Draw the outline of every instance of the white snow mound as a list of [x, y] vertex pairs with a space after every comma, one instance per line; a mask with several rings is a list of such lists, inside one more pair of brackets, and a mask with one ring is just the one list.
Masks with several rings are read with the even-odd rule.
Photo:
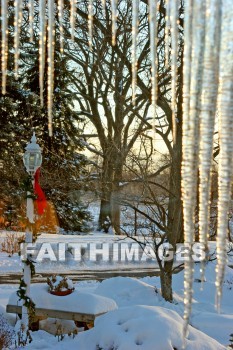
[[[96, 319], [95, 326], [93, 329], [79, 334], [76, 340], [77, 349], [88, 350], [94, 350], [98, 349], [105, 350], [170, 350], [182, 350], [182, 334], [183, 320], [175, 311], [169, 310], [161, 307], [138, 305], [118, 309], [110, 312]], [[190, 326], [187, 342], [186, 350], [223, 350], [225, 348], [215, 340]]]
[[102, 281], [96, 289], [95, 293], [112, 299], [116, 302], [119, 307], [126, 306], [135, 305], [156, 305], [160, 302], [162, 302], [162, 298], [156, 289], [156, 287], [150, 285], [144, 282], [134, 278], [126, 277], [115, 277]]

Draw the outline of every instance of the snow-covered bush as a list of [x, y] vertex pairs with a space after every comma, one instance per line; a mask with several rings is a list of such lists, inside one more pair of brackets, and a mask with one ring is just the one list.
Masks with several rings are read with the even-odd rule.
[[23, 242], [24, 238], [24, 234], [20, 235], [18, 235], [15, 233], [7, 233], [6, 236], [1, 244], [1, 251], [4, 252], [8, 253], [9, 258], [10, 257], [13, 256], [14, 253], [19, 253], [20, 249], [20, 243]]

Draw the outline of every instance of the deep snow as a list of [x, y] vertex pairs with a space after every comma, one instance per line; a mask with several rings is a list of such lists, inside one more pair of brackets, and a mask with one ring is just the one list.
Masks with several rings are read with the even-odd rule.
[[[73, 321], [62, 321], [55, 319], [48, 319], [40, 322], [40, 331], [32, 333], [33, 342], [24, 349], [44, 349], [95, 350], [99, 349], [108, 350], [133, 350], [137, 349], [146, 350], [169, 350], [174, 348], [181, 350], [182, 342], [183, 288], [184, 273], [182, 271], [173, 276], [174, 303], [170, 304], [164, 301], [160, 294], [160, 284], [159, 277], [145, 277], [141, 279], [118, 277], [107, 279], [102, 282], [92, 281], [81, 281], [75, 284], [76, 292], [79, 297], [79, 302], [75, 294], [65, 297], [70, 299], [66, 306], [72, 309], [73, 305], [89, 312], [103, 310], [114, 310], [97, 318], [94, 329], [84, 332], [79, 329], [79, 334], [75, 338], [69, 337], [68, 333], [77, 330]], [[215, 308], [215, 260], [208, 263], [206, 270], [206, 280], [201, 291], [199, 264], [195, 264], [195, 277], [193, 302], [190, 332], [187, 343], [187, 350], [216, 350], [221, 349], [230, 344], [229, 339], [233, 329], [233, 270], [227, 266], [225, 277], [221, 312], [219, 315]], [[85, 261], [78, 263], [69, 258], [64, 262], [53, 262], [45, 261], [36, 264], [36, 273], [47, 272], [53, 273], [58, 272], [66, 272], [68, 277], [75, 270], [83, 271], [95, 268], [96, 270], [117, 269], [122, 270], [130, 265], [120, 262], [112, 265], [106, 262], [92, 263]], [[96, 233], [92, 235], [81, 236], [57, 235], [40, 235], [38, 242], [50, 242], [55, 245], [59, 242], [90, 243], [114, 243], [123, 237]], [[10, 325], [14, 326], [17, 320], [16, 315], [4, 313], [10, 295], [16, 291], [18, 285], [0, 285], [0, 314], [7, 318]], [[18, 256], [8, 257], [6, 253], [0, 252], [0, 273], [22, 272], [22, 264]], [[37, 302], [43, 305], [53, 303], [46, 291], [48, 287], [34, 284], [31, 289], [35, 291]], [[156, 267], [156, 261], [139, 263], [131, 262], [130, 267], [136, 271], [140, 267]], [[54, 335], [58, 327], [62, 328], [65, 337], [60, 343]], [[209, 242], [210, 251], [215, 252], [215, 242]], [[102, 297], [110, 298], [112, 301], [107, 305]], [[0, 241], [4, 238], [5, 232], [1, 232]], [[230, 255], [228, 263], [232, 264], [232, 259]], [[90, 298], [86, 297], [90, 293]]]
[[[74, 324], [70, 321], [60, 322], [66, 338], [59, 342], [55, 336], [49, 333], [54, 333], [60, 320], [50, 319], [41, 322], [41, 331], [32, 333], [33, 342], [24, 349], [55, 349], [59, 350], [68, 349], [94, 350], [99, 349], [110, 350], [170, 350], [174, 348], [181, 350], [182, 344], [183, 285], [183, 270], [178, 274], [174, 275], [174, 303], [170, 304], [163, 300], [159, 292], [160, 286], [158, 277], [146, 277], [140, 280], [131, 278], [118, 277], [109, 279], [102, 282], [90, 281], [75, 283], [76, 292], [82, 294], [92, 293], [97, 296], [101, 296], [113, 299], [117, 305], [118, 309], [97, 318], [93, 329], [85, 332], [80, 332], [74, 339], [66, 334], [74, 329]], [[203, 292], [200, 288], [199, 278], [199, 264], [195, 265], [195, 275], [193, 309], [190, 328], [187, 343], [187, 350], [212, 350], [224, 349], [229, 343], [229, 338], [233, 330], [233, 270], [227, 267], [223, 290], [222, 313], [218, 314], [215, 309], [215, 261], [207, 264], [206, 275]], [[3, 312], [8, 299], [9, 295], [16, 290], [16, 286], [8, 285], [1, 285], [0, 290], [0, 304]], [[15, 315], [6, 315], [12, 325], [16, 322]], [[91, 312], [91, 305], [86, 306]]]

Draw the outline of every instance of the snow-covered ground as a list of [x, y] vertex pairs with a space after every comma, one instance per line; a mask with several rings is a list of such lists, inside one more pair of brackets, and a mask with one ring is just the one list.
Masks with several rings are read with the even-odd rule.
[[[181, 350], [182, 346], [183, 286], [183, 271], [173, 275], [174, 303], [166, 303], [160, 295], [160, 284], [159, 277], [145, 277], [141, 279], [118, 277], [107, 279], [101, 283], [97, 281], [81, 281], [75, 284], [76, 291], [82, 295], [86, 293], [91, 293], [112, 299], [116, 303], [117, 309], [97, 318], [93, 329], [85, 332], [81, 332], [73, 338], [68, 336], [69, 332], [77, 331], [73, 321], [63, 321], [52, 319], [45, 320], [40, 322], [40, 331], [32, 333], [33, 341], [26, 349], [55, 349], [60, 350], [64, 349], [97, 350], [170, 350], [174, 349]], [[195, 275], [193, 309], [189, 334], [186, 345], [188, 350], [214, 350], [223, 349], [230, 344], [230, 336], [233, 332], [233, 269], [227, 266], [223, 290], [222, 309], [219, 315], [215, 309], [215, 260], [208, 263], [206, 271], [206, 280], [201, 291], [199, 264], [195, 265]], [[141, 267], [157, 267], [156, 261], [152, 260], [136, 262], [114, 261], [92, 261], [84, 258], [80, 261], [75, 261], [69, 251], [68, 258], [63, 261], [50, 261], [46, 259], [36, 263], [36, 273], [47, 273], [64, 272], [68, 275], [76, 270], [83, 271], [92, 269], [103, 270], [132, 268], [136, 271]], [[92, 244], [107, 244], [131, 243], [131, 239], [121, 236], [94, 232], [87, 235], [53, 235], [43, 234], [37, 239], [39, 244], [50, 243], [54, 250], [58, 243]], [[23, 266], [19, 257], [16, 253], [10, 258], [7, 253], [0, 252], [0, 274], [22, 272]], [[5, 308], [10, 296], [17, 290], [17, 285], [0, 285], [0, 314], [6, 317], [12, 328], [17, 320], [15, 315], [5, 313]], [[61, 342], [54, 335], [59, 326], [65, 336]], [[209, 242], [210, 252], [215, 252], [215, 242]], [[6, 236], [6, 232], [0, 232], [0, 243]], [[232, 266], [232, 257], [230, 253], [228, 263]], [[39, 290], [39, 284], [32, 287]]]
[[[182, 338], [183, 290], [183, 271], [173, 276], [174, 298], [174, 304], [168, 303], [163, 300], [159, 293], [160, 285], [158, 277], [146, 277], [140, 280], [130, 278], [118, 277], [108, 279], [102, 282], [92, 281], [84, 281], [75, 284], [76, 291], [82, 293], [86, 292], [113, 299], [119, 308], [97, 318], [93, 329], [85, 332], [81, 332], [73, 338], [66, 335], [76, 327], [72, 321], [62, 321], [51, 319], [41, 322], [40, 331], [32, 333], [33, 342], [24, 349], [55, 349], [59, 350], [66, 349], [94, 350], [98, 349], [109, 350], [169, 350], [173, 349], [182, 350]], [[195, 265], [195, 275], [193, 309], [187, 344], [187, 350], [218, 350], [226, 348], [230, 343], [229, 339], [233, 329], [233, 272], [232, 268], [227, 268], [223, 290], [222, 309], [219, 315], [215, 309], [215, 262], [209, 262], [206, 271], [206, 280], [202, 290], [199, 281], [199, 265]], [[16, 321], [16, 315], [5, 314], [5, 307], [9, 297], [18, 287], [11, 285], [0, 285], [0, 310], [13, 326]], [[59, 342], [53, 334], [60, 323], [65, 335], [63, 340]]]

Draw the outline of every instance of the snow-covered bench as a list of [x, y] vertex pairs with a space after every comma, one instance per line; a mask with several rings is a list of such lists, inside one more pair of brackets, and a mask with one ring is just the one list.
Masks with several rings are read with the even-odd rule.
[[[35, 318], [36, 328], [39, 324], [39, 320], [49, 318], [47, 317], [60, 319], [73, 320], [79, 325], [85, 325], [94, 323], [95, 318], [109, 311], [116, 309], [117, 306], [114, 300], [87, 292], [80, 292], [75, 290], [72, 294], [65, 296], [61, 296], [51, 295], [48, 291], [48, 285], [35, 284], [31, 286], [31, 298], [36, 305], [35, 312]], [[9, 313], [15, 313], [21, 316], [22, 312], [22, 300], [20, 301], [15, 291], [10, 297], [5, 310]]]

